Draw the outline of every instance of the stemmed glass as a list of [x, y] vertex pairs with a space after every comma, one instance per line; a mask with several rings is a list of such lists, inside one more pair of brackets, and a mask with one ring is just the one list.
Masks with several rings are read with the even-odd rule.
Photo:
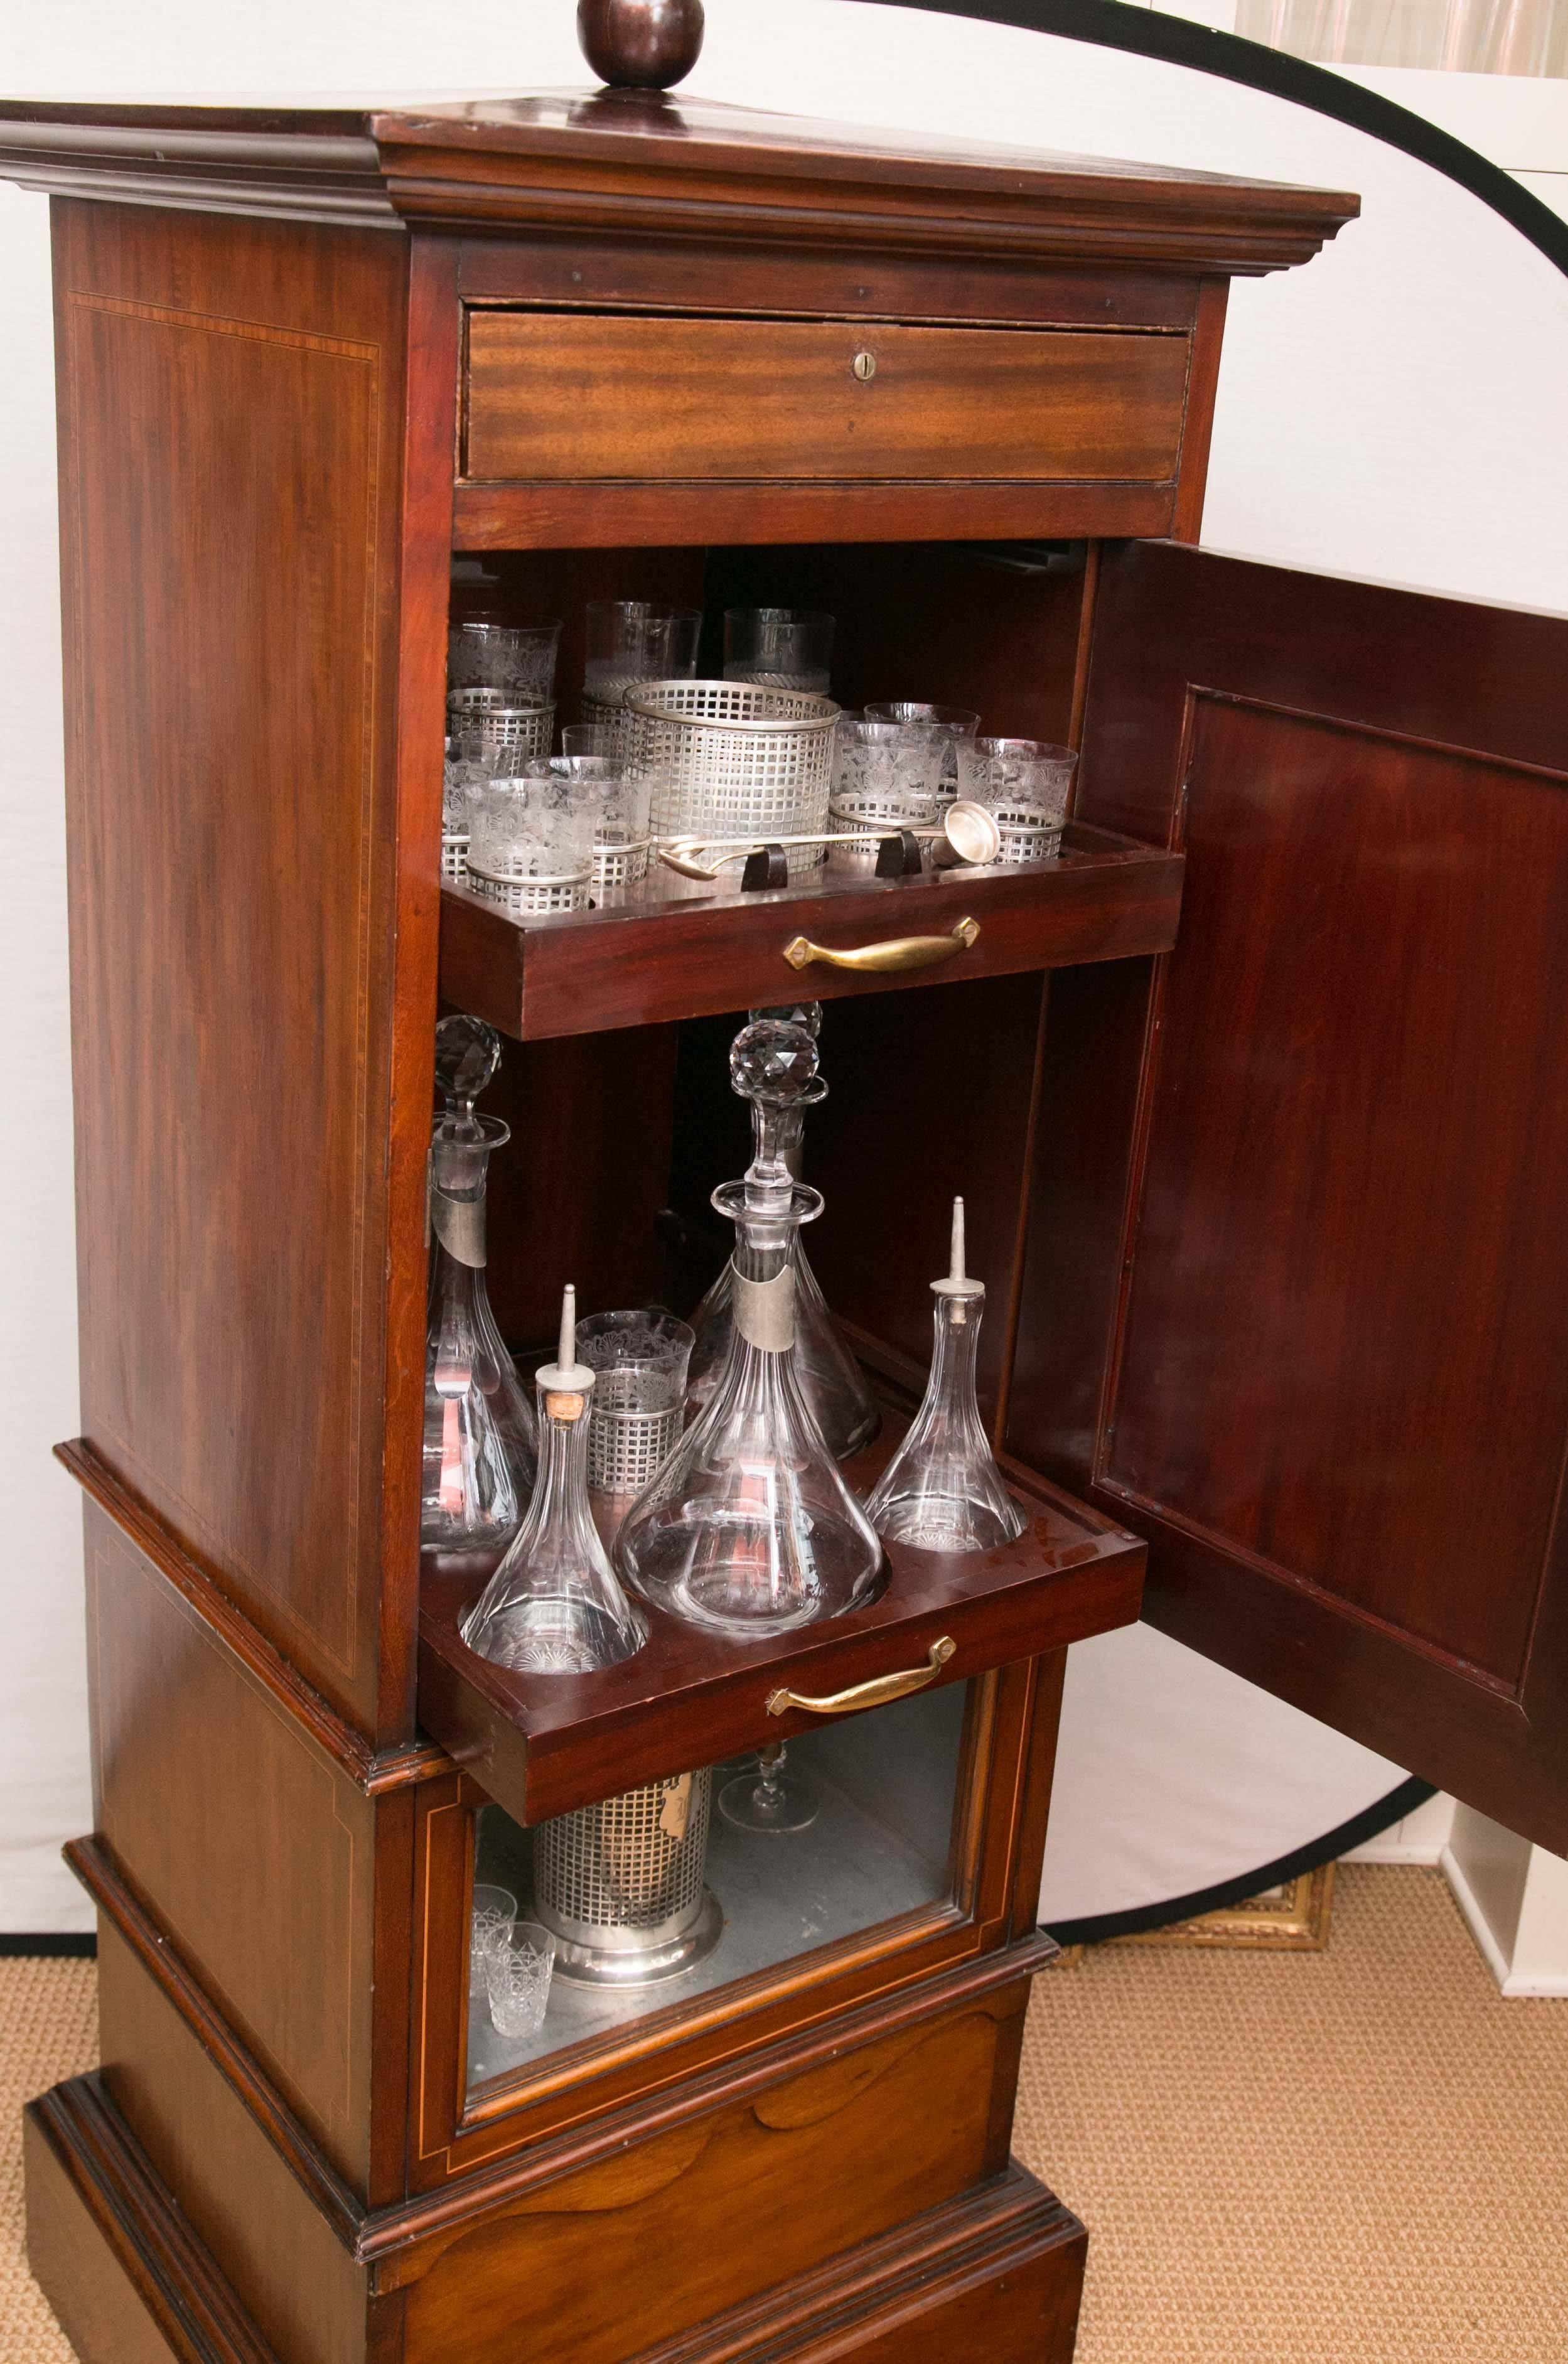
[[762, 1747], [754, 1769], [743, 1772], [725, 1784], [718, 1795], [719, 1812], [734, 1826], [752, 1832], [791, 1832], [808, 1827], [817, 1817], [821, 1801], [816, 1785], [801, 1773], [784, 1768], [787, 1745], [779, 1741]]

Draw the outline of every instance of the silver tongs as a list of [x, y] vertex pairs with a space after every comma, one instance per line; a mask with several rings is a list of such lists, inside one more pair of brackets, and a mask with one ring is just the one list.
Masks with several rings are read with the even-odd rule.
[[[772, 847], [847, 844], [868, 848], [888, 838], [906, 836], [932, 843], [935, 867], [984, 866], [999, 859], [1002, 837], [995, 817], [986, 807], [970, 799], [955, 799], [941, 823], [907, 830], [879, 828], [873, 822], [854, 831], [787, 835], [766, 840], [754, 837], [732, 839], [682, 835], [659, 843], [659, 860], [681, 875], [706, 882], [716, 881], [724, 866], [747, 861]], [[716, 860], [704, 860], [722, 848]]]

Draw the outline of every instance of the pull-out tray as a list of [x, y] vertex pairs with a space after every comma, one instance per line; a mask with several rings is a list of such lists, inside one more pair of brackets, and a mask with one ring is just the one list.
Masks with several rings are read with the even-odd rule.
[[[523, 1041], [663, 1022], [791, 1000], [803, 993], [817, 1000], [1162, 952], [1174, 944], [1184, 864], [1181, 853], [1071, 822], [1056, 861], [892, 881], [828, 867], [779, 890], [740, 893], [735, 870], [709, 892], [657, 865], [645, 884], [606, 908], [516, 920], [460, 886], [442, 888], [439, 988], [445, 999]], [[816, 959], [797, 967], [785, 952], [800, 938], [840, 953], [924, 936], [943, 957], [906, 968], [844, 968]], [[965, 919], [975, 923], [972, 940], [941, 946]]]
[[[876, 1602], [846, 1617], [744, 1646], [650, 1610], [651, 1639], [635, 1658], [590, 1678], [516, 1675], [472, 1654], [459, 1638], [458, 1622], [481, 1587], [477, 1577], [427, 1571], [422, 1591], [418, 1691], [420, 1723], [517, 1823], [533, 1823], [657, 1777], [706, 1764], [811, 1728], [817, 1719], [804, 1710], [770, 1714], [768, 1698], [782, 1689], [817, 1698], [929, 1665], [939, 1642], [955, 1645], [933, 1679], [951, 1683], [1134, 1621], [1140, 1612], [1146, 1546], [1084, 1504], [1007, 1461], [1003, 1469], [1029, 1520], [1015, 1544], [989, 1552], [952, 1556], [890, 1545], [888, 1581]], [[902, 1433], [903, 1419], [887, 1416], [880, 1437], [845, 1467], [857, 1491], [872, 1484]]]

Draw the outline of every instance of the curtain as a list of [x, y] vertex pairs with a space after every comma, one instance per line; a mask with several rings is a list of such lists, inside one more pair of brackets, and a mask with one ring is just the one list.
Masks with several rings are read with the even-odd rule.
[[1535, 76], [1568, 77], [1568, 0], [1239, 0], [1235, 31], [1245, 38], [1317, 62], [1396, 66]]

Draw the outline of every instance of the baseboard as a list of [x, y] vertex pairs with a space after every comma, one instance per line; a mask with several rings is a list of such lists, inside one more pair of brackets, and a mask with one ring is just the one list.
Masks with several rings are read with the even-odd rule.
[[1401, 1818], [1341, 1857], [1349, 1862], [1381, 1866], [1437, 1868], [1453, 1832], [1456, 1805], [1452, 1797], [1440, 1791], [1405, 1813]]
[[278, 2364], [112, 2105], [95, 2075], [60, 2084], [25, 2109], [24, 2130], [28, 2263], [82, 2364]]
[[1489, 1921], [1461, 1863], [1451, 1846], [1444, 1846], [1440, 1864], [1465, 1921], [1502, 1994], [1509, 2000], [1568, 1998], [1568, 1972], [1539, 1973], [1516, 1973], [1510, 1957], [1503, 1952]]
[[1462, 1913], [1499, 1988], [1503, 1986], [1508, 1975], [1508, 1962], [1498, 1945], [1489, 1922], [1474, 1894], [1465, 1873], [1451, 1847], [1445, 1846], [1440, 1858], [1440, 1866], [1458, 1903]]
[[97, 1948], [95, 1933], [0, 1931], [0, 1958], [95, 1958]]
[[1403, 1842], [1391, 1835], [1387, 1841], [1375, 1840], [1340, 1859], [1355, 1866], [1437, 1868], [1442, 1860], [1443, 1842]]

